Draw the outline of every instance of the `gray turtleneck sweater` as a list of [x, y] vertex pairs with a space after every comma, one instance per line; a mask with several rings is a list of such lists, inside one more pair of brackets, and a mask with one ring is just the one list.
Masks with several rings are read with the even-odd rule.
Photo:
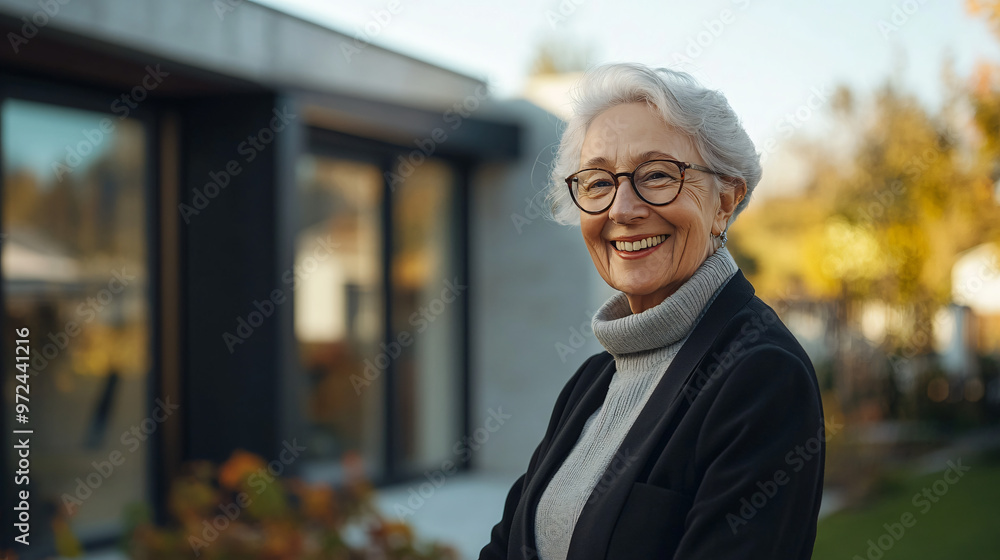
[[725, 248], [721, 248], [706, 259], [689, 280], [657, 306], [633, 315], [625, 294], [619, 292], [610, 298], [595, 314], [592, 324], [596, 338], [615, 359], [616, 369], [603, 404], [586, 422], [579, 439], [542, 494], [536, 511], [535, 532], [539, 560], [565, 560], [573, 530], [583, 508], [612, 459], [623, 465], [631, 460], [626, 449], [615, 456], [624, 438], [670, 363], [705, 310], [721, 289], [737, 270], [737, 265]]

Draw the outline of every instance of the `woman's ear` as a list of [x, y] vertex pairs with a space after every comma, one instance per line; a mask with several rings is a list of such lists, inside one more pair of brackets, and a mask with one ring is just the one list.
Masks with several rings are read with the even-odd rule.
[[730, 219], [739, 204], [746, 197], [747, 187], [743, 179], [735, 177], [720, 177], [721, 188], [719, 190], [720, 204], [713, 223], [712, 233], [719, 236], [727, 227]]

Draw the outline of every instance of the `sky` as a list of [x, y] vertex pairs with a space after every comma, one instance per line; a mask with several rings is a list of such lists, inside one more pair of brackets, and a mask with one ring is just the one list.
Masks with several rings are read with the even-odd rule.
[[[74, 172], [78, 164], [75, 156], [80, 157], [79, 162], [88, 164], [96, 161], [113, 146], [113, 135], [102, 133], [100, 122], [105, 115], [76, 109], [15, 99], [6, 99], [0, 107], [3, 111], [4, 120], [0, 129], [0, 142], [3, 146], [3, 166], [30, 168], [39, 180], [39, 186], [46, 189], [55, 185], [57, 174], [56, 169], [59, 164], [65, 166], [57, 176], [64, 179]], [[104, 120], [116, 124], [118, 118]]]
[[[894, 74], [933, 111], [943, 100], [942, 70], [945, 59], [952, 58], [957, 76], [968, 76], [978, 60], [1000, 61], [1000, 41], [992, 36], [985, 21], [966, 15], [963, 0], [847, 1], [712, 0], [704, 2], [633, 0], [511, 0], [497, 1], [395, 0], [253, 0], [363, 40], [488, 82], [493, 95], [500, 98], [518, 97], [523, 90], [540, 45], [550, 43], [589, 55], [588, 63], [631, 61], [689, 71], [707, 86], [724, 91], [764, 158], [765, 181], [776, 194], [801, 183], [803, 168], [781, 151], [782, 142], [794, 134], [822, 136], [829, 95], [837, 84], [846, 84], [861, 95], [872, 92]], [[91, 126], [92, 115], [76, 115], [66, 110], [58, 130], [36, 131], [68, 138], [58, 146], [75, 145], [85, 124]], [[66, 154], [48, 154], [27, 164], [39, 167]]]
[[[977, 60], [1000, 61], [1000, 43], [990, 33], [986, 23], [965, 13], [964, 0], [842, 1], [715, 0], [704, 2], [636, 0], [515, 0], [494, 1], [398, 0], [357, 0], [349, 2], [318, 0], [253, 0], [376, 44], [489, 82], [496, 97], [515, 97], [521, 92], [538, 48], [544, 42], [566, 43], [590, 54], [590, 63], [632, 61], [690, 71], [706, 85], [724, 92], [759, 148], [770, 138], [779, 138], [790, 129], [816, 129], [828, 94], [837, 84], [847, 84], [859, 93], [872, 92], [896, 72], [904, 85], [931, 108], [940, 104], [944, 94], [941, 77], [944, 60], [952, 57], [958, 76], [968, 76]], [[385, 22], [389, 7], [396, 9]]]

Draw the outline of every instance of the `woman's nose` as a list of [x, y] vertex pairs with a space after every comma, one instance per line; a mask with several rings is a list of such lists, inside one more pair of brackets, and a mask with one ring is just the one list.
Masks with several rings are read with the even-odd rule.
[[620, 224], [627, 223], [635, 219], [647, 216], [650, 208], [645, 202], [638, 197], [633, 187], [630, 179], [626, 177], [620, 177], [617, 192], [613, 203], [609, 210], [608, 217], [613, 221]]

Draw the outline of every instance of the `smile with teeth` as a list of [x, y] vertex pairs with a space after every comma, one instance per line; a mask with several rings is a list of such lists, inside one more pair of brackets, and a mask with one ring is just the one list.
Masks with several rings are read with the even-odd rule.
[[632, 242], [626, 241], [612, 241], [613, 246], [618, 250], [625, 252], [633, 252], [656, 246], [666, 240], [670, 236], [666, 235], [658, 235]]

